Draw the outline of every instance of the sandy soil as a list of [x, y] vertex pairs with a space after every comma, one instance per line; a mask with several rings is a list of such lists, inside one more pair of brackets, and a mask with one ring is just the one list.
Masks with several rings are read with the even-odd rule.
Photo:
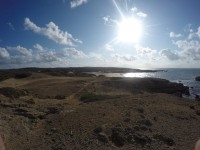
[[132, 89], [129, 86], [110, 84], [116, 81], [110, 78], [86, 77], [54, 77], [38, 73], [34, 73], [31, 77], [20, 79], [10, 79], [0, 82], [0, 88], [6, 87], [10, 87], [16, 90], [23, 91], [23, 95], [17, 96], [13, 95], [7, 96], [0, 94], [0, 133], [4, 140], [5, 146], [7, 150], [60, 150], [83, 149], [103, 149], [107, 150], [114, 149], [130, 149], [144, 150], [142, 149], [163, 150], [167, 149], [174, 150], [191, 150], [195, 148], [195, 143], [200, 136], [200, 103], [196, 101], [180, 98], [176, 96], [162, 93], [151, 93], [144, 90]]

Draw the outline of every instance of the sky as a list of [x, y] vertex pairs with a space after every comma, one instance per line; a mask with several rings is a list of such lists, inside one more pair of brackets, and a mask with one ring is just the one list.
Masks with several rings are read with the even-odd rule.
[[0, 0], [0, 69], [31, 67], [117, 67], [140, 68], [199, 68], [200, 64], [200, 0], [164, 0], [160, 1], [156, 0], [60, 0]]

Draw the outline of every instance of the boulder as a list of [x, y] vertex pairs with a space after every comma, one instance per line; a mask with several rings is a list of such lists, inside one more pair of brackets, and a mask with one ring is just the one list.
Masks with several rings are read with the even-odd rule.
[[197, 81], [200, 81], [200, 76], [198, 76], [194, 79]]
[[195, 99], [198, 100], [200, 100], [200, 96], [199, 95], [195, 95]]

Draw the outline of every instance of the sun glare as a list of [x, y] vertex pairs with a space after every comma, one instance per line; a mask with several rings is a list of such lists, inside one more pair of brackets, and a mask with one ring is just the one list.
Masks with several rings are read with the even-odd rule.
[[123, 19], [118, 25], [118, 40], [121, 42], [134, 43], [138, 43], [141, 37], [142, 33], [142, 25], [140, 21], [132, 18], [125, 18], [127, 19]]

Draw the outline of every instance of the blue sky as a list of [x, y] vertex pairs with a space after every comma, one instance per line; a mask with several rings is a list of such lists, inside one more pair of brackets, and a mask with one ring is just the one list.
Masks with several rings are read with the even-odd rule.
[[[99, 66], [106, 66], [138, 68], [170, 68], [174, 67], [183, 68], [194, 68], [199, 67], [200, 61], [200, 2], [199, 0], [164, 0], [160, 1], [156, 0], [147, 1], [143, 0], [16, 0], [0, 0], [0, 68], [42, 67], [64, 67]], [[119, 30], [121, 29], [121, 25], [125, 19], [136, 20], [130, 27], [122, 27], [123, 32], [128, 32], [129, 35], [125, 34], [126, 37], [120, 38]], [[139, 37], [134, 36], [140, 29], [135, 25], [139, 21], [141, 30]], [[130, 38], [137, 38], [134, 41]], [[127, 37], [131, 41], [127, 42]]]

